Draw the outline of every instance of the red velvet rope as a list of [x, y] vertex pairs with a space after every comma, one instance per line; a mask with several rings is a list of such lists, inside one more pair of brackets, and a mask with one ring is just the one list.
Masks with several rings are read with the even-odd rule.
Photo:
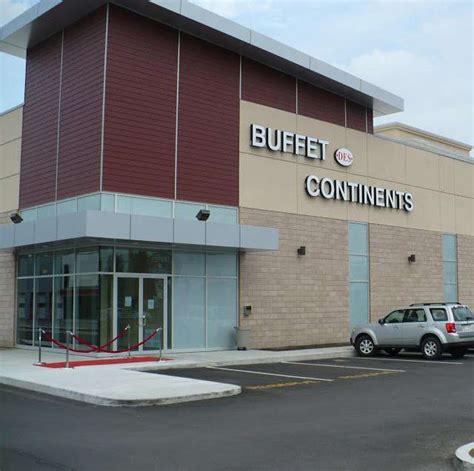
[[[116, 340], [123, 337], [125, 334], [126, 330], [125, 330], [115, 338], [108, 342], [102, 346], [95, 346], [87, 341], [74, 334], [71, 335], [80, 343], [90, 347], [90, 350], [80, 350], [69, 347], [69, 350], [73, 352], [80, 353], [102, 352], [103, 353], [122, 353], [133, 350], [148, 342], [152, 338], [156, 335], [158, 331], [156, 330], [153, 332], [142, 341], [130, 346], [130, 348], [115, 350], [108, 350], [103, 348], [111, 344]], [[60, 342], [54, 339], [48, 334], [44, 332], [47, 341], [51, 341], [56, 345], [66, 350], [68, 347]]]

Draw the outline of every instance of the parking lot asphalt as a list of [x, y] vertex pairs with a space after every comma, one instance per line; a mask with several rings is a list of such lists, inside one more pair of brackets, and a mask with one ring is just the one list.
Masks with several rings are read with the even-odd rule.
[[353, 358], [181, 370], [173, 369], [158, 373], [237, 384], [243, 387], [242, 395], [230, 398], [166, 406], [131, 408], [108, 408], [80, 403], [6, 387], [0, 387], [0, 430], [1, 438], [0, 470], [5, 471], [22, 469], [35, 470], [170, 470], [174, 471], [231, 470], [451, 470], [453, 450], [474, 438], [474, 355], [470, 354], [462, 360], [453, 360], [448, 356], [437, 362], [424, 361], [419, 355], [401, 355], [397, 357]]

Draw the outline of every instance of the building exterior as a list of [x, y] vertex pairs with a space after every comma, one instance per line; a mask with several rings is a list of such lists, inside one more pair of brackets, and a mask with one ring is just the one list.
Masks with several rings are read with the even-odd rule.
[[[95, 345], [104, 344], [130, 324], [134, 343], [145, 338], [158, 327], [164, 328], [164, 348], [173, 351], [235, 348], [235, 326], [251, 329], [251, 347], [262, 348], [347, 343], [351, 326], [378, 318], [397, 306], [413, 302], [457, 300], [474, 306], [474, 164], [468, 145], [397, 123], [373, 129], [373, 117], [403, 110], [403, 99], [186, 2], [133, 0], [77, 2], [59, 1], [41, 3], [0, 30], [0, 49], [27, 58], [25, 105], [0, 115], [0, 346], [36, 347], [39, 327], [63, 343], [69, 329]], [[141, 351], [157, 350], [157, 338], [141, 347]], [[23, 221], [12, 225], [9, 215], [18, 212]], [[125, 347], [123, 338], [115, 346]]]

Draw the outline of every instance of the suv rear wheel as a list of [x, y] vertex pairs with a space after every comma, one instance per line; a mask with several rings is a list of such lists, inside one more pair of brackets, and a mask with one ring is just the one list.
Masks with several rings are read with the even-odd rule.
[[367, 357], [375, 354], [376, 349], [373, 339], [368, 335], [364, 334], [359, 336], [356, 341], [355, 347], [357, 352], [359, 356]]
[[441, 342], [435, 336], [430, 336], [423, 339], [421, 345], [421, 351], [424, 358], [428, 360], [436, 360], [440, 358], [442, 354], [442, 347]]

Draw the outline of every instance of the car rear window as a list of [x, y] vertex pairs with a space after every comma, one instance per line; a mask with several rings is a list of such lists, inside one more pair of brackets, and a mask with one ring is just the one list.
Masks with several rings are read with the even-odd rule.
[[446, 321], [448, 320], [447, 311], [443, 308], [431, 308], [430, 311], [432, 317], [434, 321]]
[[474, 320], [474, 315], [470, 309], [466, 306], [462, 306], [458, 307], [453, 307], [452, 309], [454, 320], [460, 322], [469, 321]]

